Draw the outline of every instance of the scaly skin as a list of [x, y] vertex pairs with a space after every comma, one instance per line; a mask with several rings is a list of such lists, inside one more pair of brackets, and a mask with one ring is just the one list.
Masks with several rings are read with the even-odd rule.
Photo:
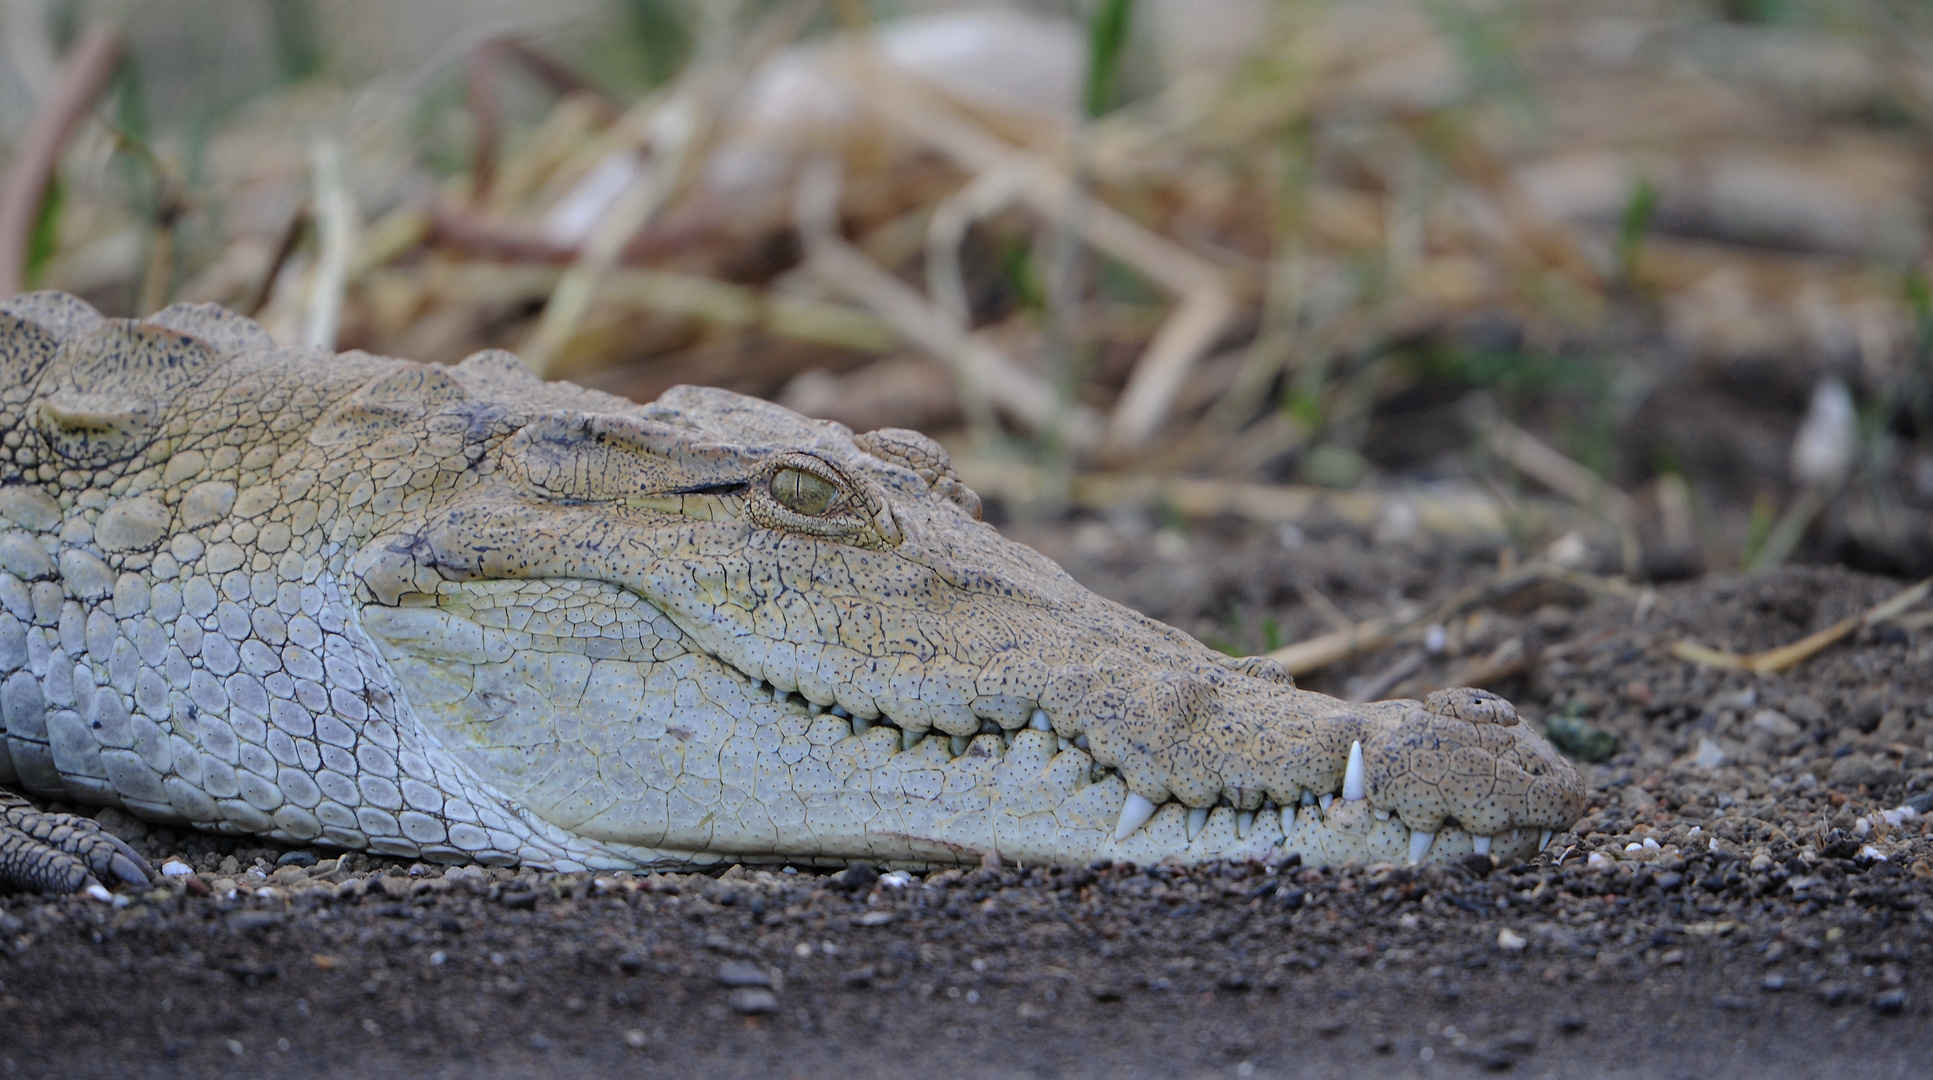
[[[750, 861], [948, 863], [998, 856], [1019, 863], [1268, 858], [1296, 849], [1313, 861], [1453, 859], [1491, 838], [1498, 858], [1526, 856], [1582, 812], [1579, 776], [1501, 700], [1475, 690], [1358, 706], [1300, 690], [1268, 660], [1235, 660], [1084, 589], [1043, 556], [997, 535], [931, 440], [896, 428], [861, 435], [737, 394], [685, 387], [647, 406], [533, 376], [509, 353], [483, 352], [452, 368], [276, 347], [254, 323], [212, 307], [171, 307], [144, 322], [105, 320], [77, 300], [50, 292], [0, 304], [0, 713], [5, 723], [0, 784], [204, 829], [448, 861], [616, 868]], [[0, 870], [17, 863], [50, 843], [0, 821]], [[75, 888], [72, 865], [28, 884]], [[1344, 785], [1352, 746], [1361, 744], [1360, 782]]]

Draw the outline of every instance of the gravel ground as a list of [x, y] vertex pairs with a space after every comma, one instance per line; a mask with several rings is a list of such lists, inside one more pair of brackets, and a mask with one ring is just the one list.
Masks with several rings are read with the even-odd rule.
[[[1552, 723], [1604, 759], [1584, 766], [1593, 796], [1589, 815], [1532, 866], [1300, 867], [968, 869], [914, 876], [731, 869], [721, 877], [448, 869], [149, 830], [112, 810], [102, 820], [153, 857], [195, 871], [114, 903], [19, 896], [0, 901], [0, 1075], [120, 1078], [263, 1070], [277, 1076], [493, 1076], [565, 1069], [578, 1076], [698, 1071], [707, 1076], [1087, 1076], [1466, 1075], [1492, 1070], [1550, 1076], [1924, 1076], [1933, 1046], [1933, 842], [1927, 813], [1933, 785], [1933, 632], [1886, 627], [1860, 634], [1785, 675], [1757, 678], [1693, 668], [1669, 654], [1682, 636], [1745, 652], [1787, 643], [1899, 591], [1902, 581], [1800, 567], [1757, 579], [1718, 577], [1660, 588], [1648, 603], [1550, 587], [1449, 627], [1441, 653], [1387, 651], [1309, 683], [1333, 693], [1382, 681], [1404, 694], [1481, 657], [1530, 656], [1525, 672], [1498, 683], [1531, 722]], [[1239, 530], [1185, 540], [1115, 524], [1030, 536], [1091, 584], [1190, 629], [1244, 648], [1324, 630], [1308, 589], [1359, 617], [1401, 598], [1426, 602], [1495, 568], [1495, 552], [1388, 550], [1348, 535], [1278, 538]]]

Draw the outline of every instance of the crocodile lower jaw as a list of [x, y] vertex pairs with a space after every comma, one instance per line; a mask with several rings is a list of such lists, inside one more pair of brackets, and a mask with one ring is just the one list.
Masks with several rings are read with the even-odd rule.
[[[487, 784], [548, 822], [648, 864], [866, 859], [905, 867], [974, 862], [989, 852], [1022, 864], [1118, 860], [1139, 863], [1277, 859], [1295, 851], [1312, 863], [1451, 861], [1484, 848], [1501, 861], [1530, 857], [1549, 837], [1524, 828], [1476, 838], [1456, 828], [1421, 835], [1350, 790], [1303, 794], [1296, 805], [1190, 807], [1171, 799], [1157, 806], [1131, 792], [1115, 770], [1092, 760], [1084, 736], [1060, 737], [1038, 709], [1017, 729], [987, 721], [973, 736], [904, 729], [886, 714], [867, 719], [752, 677], [697, 649], [647, 602], [603, 582], [467, 583], [451, 592], [467, 612], [492, 593], [517, 592], [526, 608], [548, 607], [519, 629], [480, 622], [438, 607], [364, 608], [363, 626], [394, 665], [417, 720]], [[573, 603], [596, 617], [570, 617]], [[532, 604], [533, 593], [556, 603]]]

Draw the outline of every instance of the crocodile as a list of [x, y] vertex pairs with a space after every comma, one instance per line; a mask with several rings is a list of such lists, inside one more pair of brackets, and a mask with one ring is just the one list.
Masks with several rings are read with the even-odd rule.
[[[153, 823], [434, 861], [574, 870], [768, 863], [930, 866], [995, 858], [1019, 865], [1303, 858], [1313, 863], [1530, 858], [1583, 813], [1578, 772], [1502, 698], [1474, 688], [1358, 705], [1304, 690], [1266, 657], [1233, 658], [1082, 587], [1053, 562], [988, 525], [939, 444], [909, 429], [862, 433], [725, 390], [678, 386], [648, 405], [536, 376], [511, 353], [488, 349], [451, 366], [279, 346], [257, 324], [214, 305], [173, 305], [143, 320], [107, 318], [70, 295], [43, 291], [0, 303], [0, 787], [39, 798], [120, 809]], [[47, 812], [11, 793], [0, 799], [0, 885], [55, 891], [147, 880], [142, 857], [82, 816]]]

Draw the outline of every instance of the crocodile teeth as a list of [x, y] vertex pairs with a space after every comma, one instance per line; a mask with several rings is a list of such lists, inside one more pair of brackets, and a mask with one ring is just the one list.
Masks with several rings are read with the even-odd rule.
[[1473, 836], [1473, 849], [1475, 854], [1480, 855], [1489, 855], [1492, 843], [1492, 837], [1483, 835]]
[[850, 720], [850, 726], [854, 735], [862, 735], [866, 733], [872, 725], [872, 721], [861, 717], [852, 717]]
[[1235, 829], [1237, 841], [1245, 839], [1253, 824], [1255, 817], [1253, 812], [1241, 811], [1236, 814]]
[[1410, 863], [1415, 864], [1422, 862], [1429, 853], [1433, 845], [1436, 833], [1419, 831], [1412, 831], [1409, 856]]
[[1551, 841], [1553, 833], [1550, 829], [1542, 830], [1539, 843], [1539, 852], [1547, 849]]
[[1359, 801], [1365, 797], [1365, 774], [1361, 742], [1357, 741], [1352, 743], [1342, 788], [1342, 797], [1347, 801]]
[[1115, 837], [1117, 842], [1124, 841], [1142, 827], [1156, 811], [1155, 805], [1144, 796], [1131, 792], [1127, 796], [1118, 822]]
[[950, 737], [950, 748], [951, 756], [957, 757], [966, 752], [971, 739], [967, 736], [955, 735]]
[[1325, 818], [1335, 797], [1334, 793], [1326, 793], [1318, 797], [1317, 802]]
[[1311, 790], [1304, 788], [1300, 794], [1300, 801], [1302, 805], [1313, 805], [1317, 803], [1317, 797]]
[[1186, 838], [1191, 842], [1195, 839], [1207, 822], [1209, 815], [1209, 810], [1205, 808], [1192, 808], [1187, 812], [1186, 825]]
[[1040, 709], [1034, 709], [1029, 722], [1029, 726], [1036, 730], [1045, 731], [1052, 731], [1052, 725], [1044, 711]]
[[928, 734], [924, 731], [916, 731], [902, 730], [901, 735], [901, 751], [910, 751], [922, 741]]

